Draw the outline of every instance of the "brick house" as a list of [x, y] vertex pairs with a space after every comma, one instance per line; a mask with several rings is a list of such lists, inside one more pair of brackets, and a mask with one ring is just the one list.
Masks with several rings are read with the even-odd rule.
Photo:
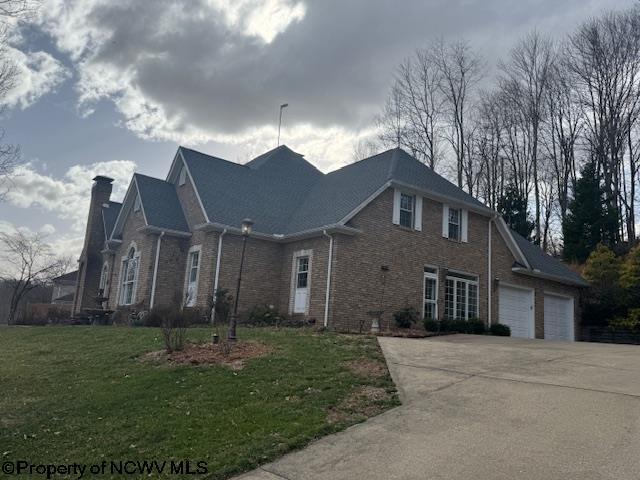
[[369, 330], [372, 311], [382, 311], [382, 327], [392, 326], [392, 312], [410, 306], [433, 318], [479, 318], [488, 323], [510, 324], [514, 336], [573, 340], [578, 323], [580, 291], [588, 284], [577, 274], [512, 231], [496, 213], [400, 149], [392, 149], [326, 174], [283, 145], [242, 165], [179, 147], [165, 180], [134, 174], [122, 204], [110, 201], [111, 178], [95, 177], [74, 309], [75, 314], [100, 307], [96, 292], [101, 292], [109, 309], [131, 307], [146, 309], [162, 304], [182, 301], [188, 306], [207, 307], [217, 287], [235, 292], [242, 244], [241, 221], [248, 216], [255, 222], [247, 244], [239, 305], [241, 315], [258, 305], [274, 305], [280, 312], [315, 320], [316, 325], [338, 330]]

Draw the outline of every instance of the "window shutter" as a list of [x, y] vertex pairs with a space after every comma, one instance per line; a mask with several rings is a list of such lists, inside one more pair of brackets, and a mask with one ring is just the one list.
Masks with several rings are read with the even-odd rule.
[[449, 207], [447, 204], [443, 204], [442, 230], [442, 234], [444, 238], [449, 238]]
[[400, 190], [394, 188], [393, 214], [392, 219], [392, 223], [398, 225], [400, 224], [400, 210], [401, 194]]
[[415, 216], [414, 226], [415, 230], [420, 231], [422, 231], [422, 210], [423, 198], [420, 196], [416, 196], [415, 199], [416, 201], [414, 214]]
[[465, 243], [468, 242], [468, 211], [466, 210], [461, 210], [462, 214], [461, 219], [461, 241]]

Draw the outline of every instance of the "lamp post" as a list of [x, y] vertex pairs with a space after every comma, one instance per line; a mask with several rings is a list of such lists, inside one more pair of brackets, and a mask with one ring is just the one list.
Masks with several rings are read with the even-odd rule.
[[288, 107], [288, 103], [287, 103], [280, 105], [279, 115], [278, 134], [277, 142], [277, 146], [281, 145], [280, 144], [280, 133], [281, 129], [282, 117], [283, 109], [287, 107]]
[[234, 307], [232, 315], [231, 314], [227, 339], [231, 342], [236, 342], [237, 313], [241, 284], [242, 273], [247, 239], [251, 234], [253, 222], [251, 219], [245, 218], [242, 222], [242, 228], [241, 230], [243, 238], [240, 265], [235, 297], [234, 302]]

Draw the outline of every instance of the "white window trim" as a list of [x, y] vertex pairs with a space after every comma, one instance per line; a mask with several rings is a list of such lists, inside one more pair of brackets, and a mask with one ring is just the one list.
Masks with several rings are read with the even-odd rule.
[[[479, 287], [478, 276], [471, 274], [449, 270], [445, 278], [445, 313], [446, 311], [446, 283], [449, 279], [454, 281], [453, 294], [453, 317], [450, 319], [456, 319], [457, 303], [457, 282], [465, 283], [465, 297], [466, 301], [465, 310], [465, 316], [464, 320], [469, 320], [469, 285], [476, 285], [476, 315], [480, 316], [479, 307], [480, 296]], [[456, 274], [473, 277], [476, 279], [474, 280], [457, 276]]]
[[[118, 284], [118, 290], [117, 305], [123, 306], [134, 305], [136, 301], [138, 282], [140, 267], [140, 253], [135, 242], [131, 242], [126, 250], [126, 254], [120, 258], [120, 272]], [[131, 258], [137, 260], [137, 267], [133, 281], [132, 294], [130, 303], [123, 303], [123, 295], [124, 294], [123, 285], [126, 273], [124, 267], [124, 262], [129, 259], [128, 254], [133, 247], [135, 255]]]
[[426, 299], [426, 290], [425, 283], [426, 278], [435, 279], [435, 300], [432, 302], [435, 306], [435, 311], [434, 320], [438, 320], [438, 310], [439, 288], [439, 270], [437, 267], [429, 265], [425, 265], [425, 268], [429, 268], [435, 270], [435, 272], [427, 272], [423, 270], [423, 290], [422, 313], [422, 317], [424, 320], [426, 313], [425, 305]]
[[[297, 270], [298, 258], [303, 257], [308, 257], [309, 259], [308, 265], [307, 286], [307, 295], [304, 315], [308, 315], [309, 311], [309, 308], [311, 292], [313, 260], [313, 249], [308, 249], [306, 250], [300, 250], [293, 253], [291, 269], [290, 294], [289, 301], [289, 314], [294, 315], [295, 297], [297, 282]], [[296, 314], [302, 314], [300, 313], [295, 313]]]
[[413, 213], [412, 227], [401, 226], [404, 228], [411, 228], [417, 231], [422, 231], [422, 212], [423, 198], [421, 195], [411, 192], [398, 189], [394, 189], [392, 223], [400, 226], [400, 216], [401, 196], [405, 195], [413, 197]]
[[[187, 256], [185, 275], [183, 301], [185, 302], [185, 306], [191, 307], [197, 304], [198, 291], [199, 283], [199, 277], [201, 269], [202, 261], [202, 255], [201, 253], [202, 245], [193, 245], [189, 250]], [[198, 263], [196, 275], [196, 280], [194, 283], [194, 296], [191, 303], [186, 301], [186, 295], [188, 292], [191, 267], [191, 257], [193, 252], [198, 252]]]
[[459, 222], [459, 229], [460, 233], [458, 239], [451, 239], [453, 241], [464, 243], [468, 243], [468, 210], [461, 207], [448, 204], [443, 204], [442, 225], [442, 237], [450, 239], [449, 227], [449, 217], [450, 209], [455, 209], [460, 211]]

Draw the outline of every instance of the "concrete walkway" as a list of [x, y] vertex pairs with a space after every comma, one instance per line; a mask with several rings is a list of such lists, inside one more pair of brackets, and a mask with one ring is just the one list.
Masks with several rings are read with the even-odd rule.
[[424, 340], [380, 338], [391, 373], [400, 391], [403, 405], [338, 434], [325, 437], [306, 448], [240, 477], [244, 480], [441, 479], [580, 479], [640, 480], [640, 347], [632, 346], [558, 342], [477, 336], [458, 335]]

